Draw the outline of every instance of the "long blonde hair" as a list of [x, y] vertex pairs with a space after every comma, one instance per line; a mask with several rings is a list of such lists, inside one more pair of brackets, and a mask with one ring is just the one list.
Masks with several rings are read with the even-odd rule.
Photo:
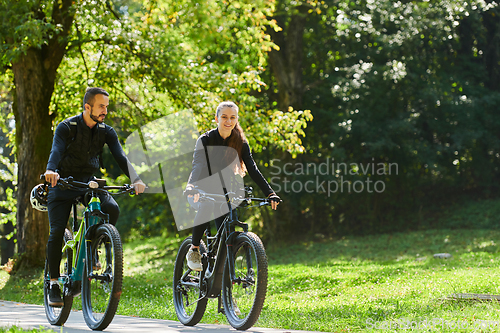
[[[243, 145], [247, 140], [242, 128], [237, 120], [236, 124], [232, 130], [231, 135], [227, 139], [227, 146], [235, 149], [238, 154], [239, 160], [239, 166], [238, 170], [234, 170], [238, 173], [243, 177], [247, 170], [242, 158], [242, 151]], [[224, 101], [219, 104], [216, 110], [216, 117], [218, 117], [223, 108], [230, 108], [234, 109], [238, 114], [239, 108], [235, 103], [231, 101]]]

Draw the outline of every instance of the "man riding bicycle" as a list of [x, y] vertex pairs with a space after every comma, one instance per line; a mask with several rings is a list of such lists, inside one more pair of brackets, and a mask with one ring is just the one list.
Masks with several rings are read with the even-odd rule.
[[[102, 167], [102, 151], [104, 144], [107, 144], [113, 156], [124, 173], [132, 180], [136, 194], [144, 192], [146, 186], [140, 179], [128, 160], [119, 142], [115, 130], [110, 126], [103, 123], [108, 111], [109, 101], [109, 95], [103, 88], [88, 88], [83, 99], [83, 112], [79, 115], [64, 120], [56, 128], [51, 151], [45, 174], [45, 180], [51, 184], [47, 200], [47, 208], [49, 216], [50, 230], [47, 251], [51, 283], [49, 294], [49, 305], [56, 307], [64, 306], [58, 281], [63, 237], [74, 199], [85, 193], [85, 191], [65, 190], [55, 186], [59, 178], [72, 176], [75, 180], [87, 182], [94, 178], [94, 174]], [[102, 212], [109, 214], [109, 222], [115, 226], [119, 215], [119, 206], [110, 194], [100, 194]]]

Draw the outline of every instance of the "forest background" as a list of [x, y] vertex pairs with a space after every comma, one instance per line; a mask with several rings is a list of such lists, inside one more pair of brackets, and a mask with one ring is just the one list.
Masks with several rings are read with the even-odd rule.
[[[320, 240], [350, 234], [374, 234], [384, 232], [437, 228], [436, 217], [451, 204], [497, 196], [500, 154], [500, 9], [495, 1], [396, 1], [378, 0], [356, 1], [292, 1], [288, 0], [226, 1], [151, 1], [70, 0], [0, 1], [0, 46], [1, 170], [2, 263], [14, 253], [14, 240], [21, 264], [42, 264], [48, 232], [47, 214], [34, 211], [29, 204], [29, 193], [45, 169], [55, 127], [61, 120], [79, 113], [86, 86], [102, 86], [111, 93], [110, 113], [105, 121], [116, 129], [123, 143], [129, 134], [151, 121], [184, 109], [193, 109], [201, 132], [212, 128], [215, 107], [221, 100], [233, 100], [241, 106], [240, 120], [260, 169], [284, 201], [277, 212], [262, 210], [246, 217], [264, 241], [292, 241], [300, 237]], [[123, 238], [177, 234], [166, 194], [118, 198], [122, 213], [118, 225]], [[102, 174], [112, 182], [127, 182], [109, 152], [105, 152]], [[492, 226], [499, 222], [497, 217], [492, 217]]]

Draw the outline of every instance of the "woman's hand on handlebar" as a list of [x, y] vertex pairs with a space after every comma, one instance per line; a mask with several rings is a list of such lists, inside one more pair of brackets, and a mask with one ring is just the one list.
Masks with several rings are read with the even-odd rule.
[[58, 179], [59, 181], [60, 176], [57, 172], [50, 170], [46, 170], [45, 175], [44, 173], [45, 181], [51, 184], [51, 187], [55, 187], [57, 184]]
[[199, 201], [200, 195], [199, 191], [196, 189], [195, 188], [192, 184], [188, 184], [186, 187], [186, 190], [183, 192], [189, 197], [193, 197], [194, 195], [194, 201], [195, 203]]
[[133, 183], [134, 191], [136, 195], [144, 192], [146, 188], [146, 186], [142, 180], [137, 180], [137, 181]]
[[280, 197], [275, 193], [271, 193], [268, 197], [268, 198], [270, 201], [272, 209], [275, 210], [277, 209], [277, 207], [281, 201]]

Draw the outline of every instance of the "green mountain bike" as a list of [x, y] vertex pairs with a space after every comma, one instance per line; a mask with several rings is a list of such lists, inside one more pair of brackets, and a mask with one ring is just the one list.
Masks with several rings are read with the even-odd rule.
[[[110, 190], [119, 190], [113, 194], [132, 193], [134, 189], [131, 185], [117, 186], [106, 186], [105, 180], [93, 180], [87, 183], [77, 182], [70, 177], [65, 179], [59, 179], [57, 185], [63, 189], [86, 190], [84, 195], [76, 199], [73, 205], [73, 222], [72, 230], [65, 229], [59, 282], [62, 286], [64, 306], [60, 307], [53, 307], [49, 305], [50, 274], [47, 260], [46, 259], [44, 275], [44, 303], [46, 316], [50, 324], [61, 326], [66, 322], [72, 308], [73, 298], [81, 294], [82, 298], [82, 307], [85, 323], [93, 330], [103, 330], [110, 324], [116, 312], [122, 291], [123, 267], [123, 252], [121, 239], [118, 231], [113, 225], [109, 224], [108, 214], [102, 212], [98, 194]], [[77, 204], [85, 204], [82, 222], [77, 226]]]
[[[268, 273], [268, 263], [265, 249], [259, 237], [255, 234], [248, 231], [248, 225], [239, 221], [235, 207], [249, 207], [270, 205], [270, 200], [266, 198], [230, 198], [229, 193], [222, 195], [218, 194], [200, 193], [200, 201], [209, 200], [216, 204], [229, 205], [230, 209], [216, 235], [212, 237], [210, 227], [205, 231], [206, 243], [201, 240], [200, 247], [202, 258], [203, 271], [199, 272], [191, 270], [187, 264], [186, 255], [191, 246], [191, 236], [187, 238], [181, 243], [175, 262], [173, 282], [173, 292], [174, 304], [177, 316], [180, 322], [187, 326], [196, 325], [203, 317], [209, 298], [218, 298], [218, 312], [224, 314], [232, 327], [239, 330], [245, 330], [253, 326], [259, 317], [266, 297]], [[242, 228], [242, 232], [235, 230], [236, 226]]]

